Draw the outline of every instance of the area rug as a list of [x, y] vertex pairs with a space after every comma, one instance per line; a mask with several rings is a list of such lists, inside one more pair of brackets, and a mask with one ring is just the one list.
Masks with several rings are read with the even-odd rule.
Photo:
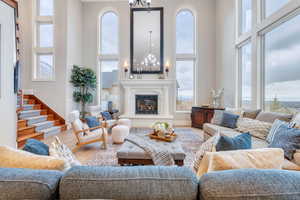
[[[100, 149], [100, 143], [88, 145], [79, 149], [75, 154], [77, 158], [83, 165], [94, 166], [118, 166], [116, 154], [121, 145], [112, 144], [112, 139], [110, 134], [108, 140], [108, 146], [106, 150]], [[194, 129], [188, 128], [176, 128], [175, 131], [178, 136], [177, 140], [181, 143], [182, 147], [186, 154], [186, 157], [184, 161], [184, 166], [190, 166], [194, 158], [195, 154], [203, 142], [203, 134], [199, 134], [202, 132], [196, 132], [192, 130]], [[71, 148], [73, 148], [72, 144], [75, 144], [75, 139], [72, 133], [69, 132], [62, 135], [58, 135], [61, 140], [67, 145]], [[151, 130], [146, 128], [132, 128], [130, 134], [145, 134], [150, 133]], [[53, 138], [47, 138], [45, 142], [49, 144]]]

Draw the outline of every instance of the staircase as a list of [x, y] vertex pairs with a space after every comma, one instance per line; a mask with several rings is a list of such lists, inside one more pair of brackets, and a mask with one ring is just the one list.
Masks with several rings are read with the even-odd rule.
[[33, 139], [42, 140], [46, 137], [50, 135], [56, 134], [66, 130], [67, 128], [66, 123], [65, 125], [65, 120], [61, 117], [55, 112], [34, 95], [18, 95], [17, 111], [18, 115], [17, 130], [17, 139], [18, 147], [22, 147], [26, 143], [27, 139]]

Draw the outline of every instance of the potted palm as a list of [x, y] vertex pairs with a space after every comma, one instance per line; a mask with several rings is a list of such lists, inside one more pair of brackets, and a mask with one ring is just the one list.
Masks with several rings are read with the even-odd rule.
[[91, 69], [77, 66], [74, 65], [72, 71], [71, 77], [71, 81], [70, 81], [74, 87], [73, 96], [73, 100], [77, 103], [81, 104], [81, 118], [84, 119], [87, 112], [86, 111], [86, 105], [93, 102], [93, 95], [95, 90], [97, 86], [97, 80], [95, 72]]

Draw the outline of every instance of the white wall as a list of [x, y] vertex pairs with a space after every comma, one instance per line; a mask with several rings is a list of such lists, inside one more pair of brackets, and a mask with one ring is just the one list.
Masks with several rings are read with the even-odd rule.
[[[197, 49], [199, 60], [198, 58], [197, 71], [197, 80], [198, 80], [196, 88], [197, 92], [197, 105], [199, 105], [210, 102], [210, 89], [215, 87], [216, 60], [215, 53], [215, 38], [216, 32], [215, 19], [215, 0], [165, 0], [163, 1], [154, 1], [152, 5], [154, 7], [164, 7], [164, 19], [165, 25], [164, 29], [165, 41], [165, 60], [169, 60], [174, 66], [175, 60], [175, 20], [177, 11], [186, 8], [191, 9], [197, 17], [197, 30], [198, 34]], [[97, 58], [98, 36], [97, 38], [99, 18], [100, 14], [110, 10], [115, 11], [119, 16], [120, 21], [119, 25], [120, 35], [120, 65], [129, 60], [130, 56], [130, 10], [127, 1], [119, 1], [115, 2], [83, 2], [83, 50], [83, 64], [96, 70], [98, 70]], [[172, 102], [170, 102], [176, 119], [175, 123], [178, 125], [190, 125], [190, 114], [179, 114], [175, 113], [175, 94], [171, 94], [174, 97]], [[174, 69], [170, 74], [169, 78], [171, 79], [175, 78]], [[143, 78], [147, 78], [145, 74]]]
[[0, 125], [1, 129], [0, 138], [0, 145], [7, 145], [12, 147], [16, 147], [16, 96], [14, 93], [14, 75], [15, 53], [15, 34], [14, 13], [14, 9], [10, 7], [6, 4], [0, 1], [0, 56], [0, 113]]
[[235, 0], [216, 0], [216, 88], [225, 88], [224, 97], [224, 105], [227, 107], [235, 107], [235, 101], [236, 89], [235, 87], [236, 83], [236, 79], [235, 50]]

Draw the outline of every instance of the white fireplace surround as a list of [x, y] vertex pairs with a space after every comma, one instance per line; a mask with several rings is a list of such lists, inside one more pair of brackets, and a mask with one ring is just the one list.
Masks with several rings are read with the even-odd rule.
[[[170, 103], [172, 99], [170, 99], [171, 90], [174, 89], [175, 82], [172, 80], [146, 80], [140, 79], [142, 80], [127, 80], [121, 81], [121, 85], [124, 91], [124, 113], [120, 118], [127, 118], [131, 119], [135, 127], [147, 127], [157, 121], [165, 121], [173, 124], [174, 116], [170, 112]], [[140, 114], [136, 114], [136, 95], [158, 95], [158, 114], [156, 115]]]

